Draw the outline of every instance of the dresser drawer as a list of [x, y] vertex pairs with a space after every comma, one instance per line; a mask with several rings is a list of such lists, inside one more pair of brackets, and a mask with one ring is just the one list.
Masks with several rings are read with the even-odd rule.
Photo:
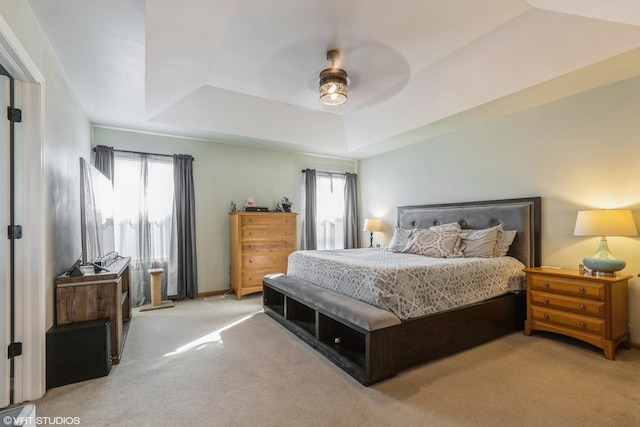
[[548, 293], [532, 290], [531, 293], [531, 303], [542, 306], [563, 310], [569, 310], [576, 313], [594, 316], [601, 318], [604, 318], [605, 314], [605, 303], [602, 301], [574, 297], [557, 294]]
[[255, 227], [289, 227], [294, 224], [296, 220], [295, 216], [275, 214], [260, 215], [262, 214], [255, 214], [257, 215], [243, 216], [241, 220], [241, 226], [242, 228], [254, 226]]
[[243, 271], [241, 275], [241, 282], [243, 287], [254, 287], [261, 286], [264, 276], [270, 274], [274, 274], [279, 273], [286, 274], [286, 265], [278, 268], [277, 266], [270, 268], [252, 271]]
[[605, 320], [593, 317], [579, 315], [536, 306], [531, 306], [530, 308], [533, 320], [549, 323], [595, 334], [602, 336], [605, 334]]
[[240, 238], [244, 242], [263, 240], [267, 240], [272, 241], [276, 240], [287, 241], [291, 241], [295, 239], [296, 231], [291, 229], [279, 228], [273, 228], [270, 227], [266, 228], [247, 228], [242, 230]]
[[547, 292], [555, 292], [573, 296], [582, 297], [596, 298], [601, 300], [605, 300], [605, 287], [604, 283], [598, 282], [589, 282], [578, 280], [567, 279], [545, 276], [541, 276], [533, 275], [529, 283], [532, 290], [541, 290]]
[[252, 270], [270, 268], [274, 267], [281, 268], [284, 264], [285, 268], [284, 274], [286, 271], [286, 267], [288, 264], [288, 252], [281, 252], [277, 253], [261, 254], [248, 255], [250, 254], [242, 255], [241, 260], [241, 268]]
[[244, 255], [256, 253], [273, 254], [278, 252], [282, 252], [291, 253], [294, 249], [294, 242], [290, 240], [286, 241], [281, 241], [257, 242], [244, 242], [241, 246], [241, 250]]

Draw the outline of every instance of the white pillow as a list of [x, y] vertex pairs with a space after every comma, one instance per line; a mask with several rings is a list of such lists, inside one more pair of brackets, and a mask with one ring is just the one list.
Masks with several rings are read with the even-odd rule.
[[458, 222], [454, 222], [452, 223], [451, 223], [436, 225], [429, 227], [430, 230], [437, 231], [461, 231], [461, 226]]
[[387, 249], [388, 251], [397, 252], [402, 252], [406, 248], [410, 238], [414, 230], [405, 229], [397, 227], [394, 229], [394, 234], [391, 240]]
[[506, 231], [502, 229], [502, 225], [500, 225], [498, 231], [497, 241], [494, 254], [497, 257], [506, 256], [508, 252], [510, 246], [513, 242], [516, 236], [517, 232], [516, 230], [512, 230]]
[[462, 253], [457, 250], [460, 244], [460, 239], [458, 231], [436, 231], [428, 229], [416, 229], [412, 235], [406, 248], [403, 252], [438, 258], [454, 258], [461, 257]]
[[460, 233], [460, 237], [462, 241], [464, 257], [482, 257], [486, 258], [490, 257], [494, 257], [497, 242], [498, 232], [498, 228], [503, 226], [499, 225], [490, 228], [478, 230], [462, 230]]

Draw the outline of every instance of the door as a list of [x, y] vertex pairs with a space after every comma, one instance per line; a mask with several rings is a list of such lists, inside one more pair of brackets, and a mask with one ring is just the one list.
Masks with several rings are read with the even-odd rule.
[[0, 198], [0, 235], [2, 243], [0, 247], [0, 408], [8, 406], [10, 402], [10, 362], [7, 356], [7, 349], [10, 343], [10, 327], [11, 323], [10, 314], [10, 241], [7, 237], [7, 227], [10, 222], [9, 214], [10, 204], [9, 184], [10, 164], [10, 147], [9, 122], [6, 117], [6, 113], [10, 94], [9, 86], [10, 82], [8, 77], [0, 75]]

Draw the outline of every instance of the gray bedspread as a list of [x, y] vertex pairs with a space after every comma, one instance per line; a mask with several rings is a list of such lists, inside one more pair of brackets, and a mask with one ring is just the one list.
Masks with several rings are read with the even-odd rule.
[[387, 310], [404, 320], [471, 304], [511, 292], [520, 291], [526, 289], [526, 280], [523, 271], [524, 265], [513, 257], [481, 258], [432, 258], [419, 255], [389, 252], [383, 249], [363, 249], [308, 251], [296, 251], [289, 256], [288, 275], [308, 281], [322, 287]]

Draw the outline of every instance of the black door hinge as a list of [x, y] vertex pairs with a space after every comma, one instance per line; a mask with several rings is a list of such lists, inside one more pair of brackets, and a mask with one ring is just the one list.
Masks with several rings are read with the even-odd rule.
[[8, 120], [11, 122], [17, 123], [22, 121], [22, 113], [20, 109], [14, 108], [8, 105], [7, 110], [8, 114], [7, 115]]
[[22, 343], [20, 342], [14, 342], [16, 343], [11, 343], [8, 347], [8, 359], [18, 356], [22, 355]]
[[20, 225], [9, 225], [8, 228], [8, 239], [21, 239], [22, 237], [22, 226]]

